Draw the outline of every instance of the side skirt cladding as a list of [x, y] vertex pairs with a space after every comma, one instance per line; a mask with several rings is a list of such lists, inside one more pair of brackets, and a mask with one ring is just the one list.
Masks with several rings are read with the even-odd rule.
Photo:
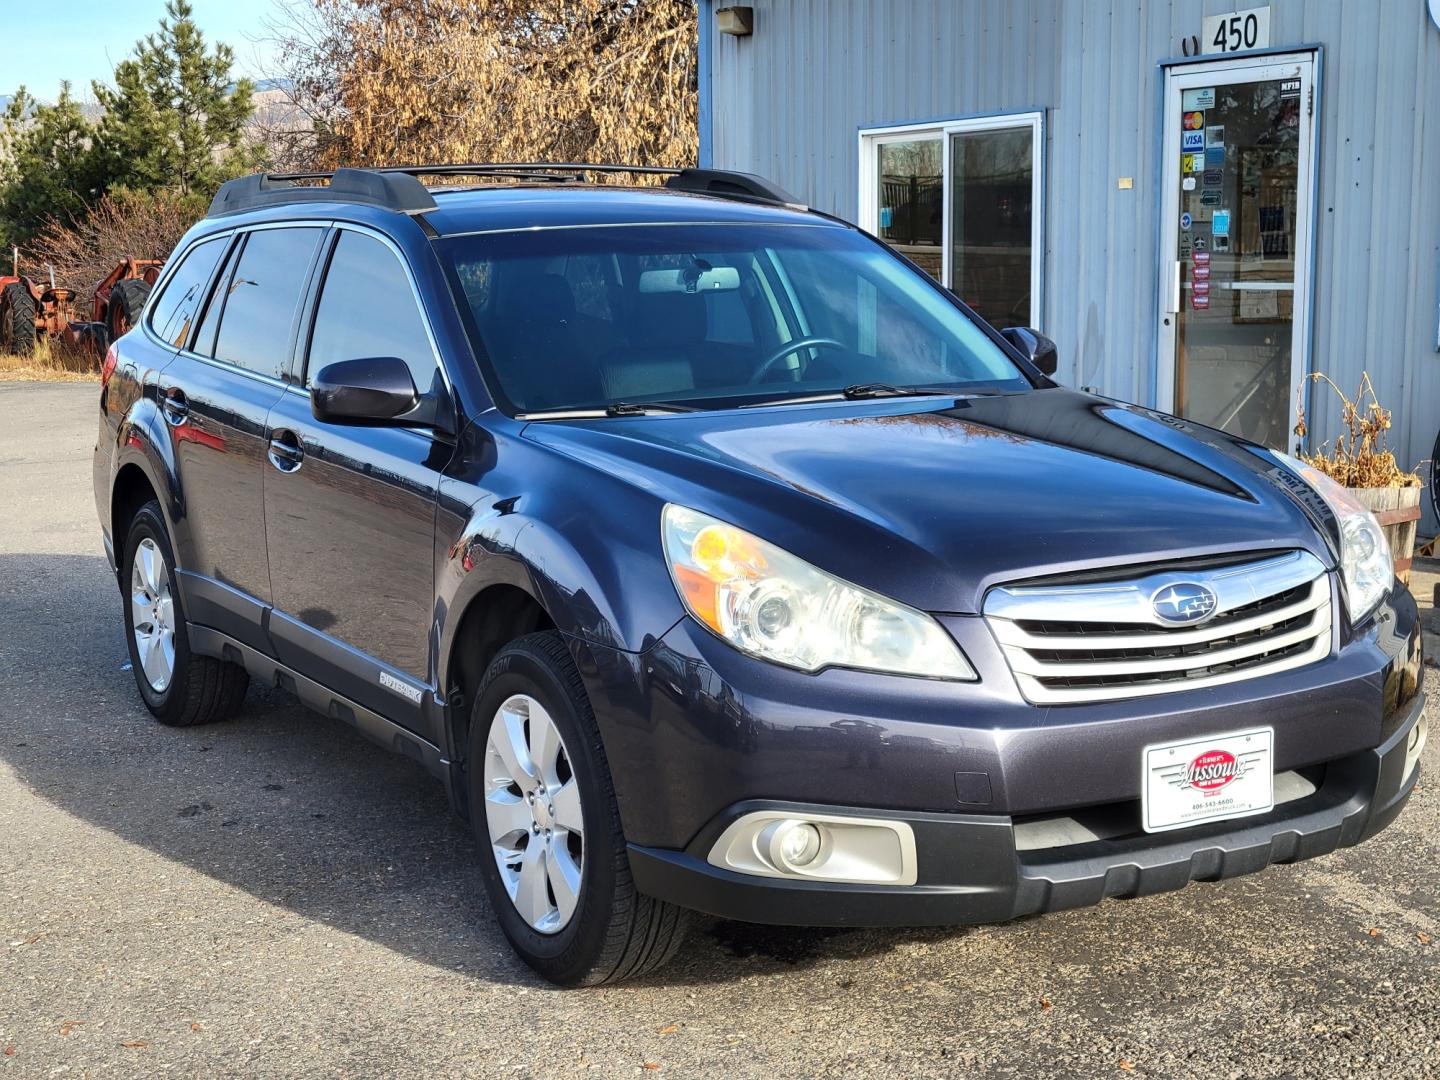
[[349, 724], [369, 740], [386, 749], [416, 761], [432, 775], [444, 783], [454, 805], [459, 778], [451, 775], [457, 771], [436, 746], [388, 719], [282, 664], [261, 652], [217, 630], [190, 623], [186, 625], [192, 649], [201, 654], [211, 656], [244, 666], [254, 680], [292, 692], [310, 709]]

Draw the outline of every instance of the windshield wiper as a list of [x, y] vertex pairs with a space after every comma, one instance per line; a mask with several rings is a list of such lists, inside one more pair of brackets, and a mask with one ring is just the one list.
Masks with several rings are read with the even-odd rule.
[[651, 413], [679, 413], [700, 411], [698, 406], [669, 402], [618, 402], [603, 406], [590, 406], [520, 413], [516, 414], [517, 419], [528, 421], [563, 419], [587, 419], [641, 416]]
[[699, 407], [680, 403], [659, 401], [653, 402], [632, 402], [622, 401], [613, 403], [605, 407], [604, 412], [606, 416], [613, 417], [645, 415], [650, 412], [669, 412], [674, 413], [699, 411]]
[[884, 397], [909, 396], [963, 396], [963, 392], [937, 388], [892, 386], [888, 384], [873, 383], [869, 384], [853, 384], [837, 391], [822, 391], [814, 393], [763, 399], [743, 404], [738, 408], [757, 408], [781, 405], [832, 402], [842, 400], [863, 400]]
[[910, 396], [952, 396], [956, 391], [939, 388], [923, 387], [906, 387], [880, 383], [867, 383], [865, 384], [852, 384], [839, 391], [840, 396], [847, 400], [857, 400], [881, 397]]

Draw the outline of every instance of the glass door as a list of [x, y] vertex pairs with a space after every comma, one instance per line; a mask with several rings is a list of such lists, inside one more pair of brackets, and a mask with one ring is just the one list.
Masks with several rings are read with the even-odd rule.
[[1314, 159], [1313, 56], [1299, 54], [1171, 68], [1166, 74], [1162, 222], [1159, 407], [1280, 449], [1289, 445], [1308, 352], [1311, 222]]

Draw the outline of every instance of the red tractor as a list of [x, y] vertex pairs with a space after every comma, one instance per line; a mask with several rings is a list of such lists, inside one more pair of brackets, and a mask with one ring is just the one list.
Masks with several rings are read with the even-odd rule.
[[163, 266], [162, 260], [143, 260], [126, 257], [91, 290], [91, 320], [85, 321], [75, 319], [75, 290], [57, 286], [51, 268], [48, 285], [17, 273], [0, 277], [0, 350], [28, 356], [42, 338], [87, 348], [97, 360], [102, 357], [109, 343], [130, 329], [139, 316], [150, 291]]

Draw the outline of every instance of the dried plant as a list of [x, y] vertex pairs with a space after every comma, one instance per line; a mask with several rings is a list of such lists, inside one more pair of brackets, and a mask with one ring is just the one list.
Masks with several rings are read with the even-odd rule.
[[126, 256], [144, 259], [167, 258], [183, 234], [206, 212], [206, 198], [167, 191], [144, 193], [121, 191], [103, 196], [80, 219], [67, 223], [52, 218], [24, 254], [22, 270], [34, 277], [42, 277], [45, 264], [54, 266], [57, 283], [76, 289], [82, 318], [89, 318], [90, 290]]
[[[1343, 486], [1358, 488], [1383, 487], [1420, 487], [1423, 483], [1416, 472], [1401, 469], [1387, 445], [1387, 431], [1392, 427], [1392, 414], [1379, 404], [1368, 372], [1363, 372], [1360, 385], [1353, 398], [1348, 396], [1326, 374], [1310, 373], [1308, 379], [1326, 383], [1342, 402], [1341, 420], [1346, 432], [1332, 442], [1326, 442], [1316, 454], [1299, 453], [1300, 458]], [[1308, 430], [1302, 395], [1297, 410], [1299, 419], [1293, 431], [1303, 440]]]
[[290, 0], [280, 24], [271, 26], [295, 109], [309, 118], [305, 129], [293, 128], [274, 148], [276, 158], [321, 167], [480, 161], [609, 161], [673, 165], [693, 164], [697, 154], [696, 100], [697, 24], [695, 0]]

